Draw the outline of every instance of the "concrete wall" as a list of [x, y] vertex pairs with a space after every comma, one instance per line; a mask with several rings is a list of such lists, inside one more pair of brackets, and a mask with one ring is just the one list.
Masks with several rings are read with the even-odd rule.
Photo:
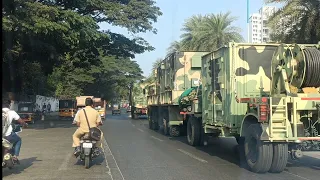
[[36, 98], [36, 108], [41, 110], [43, 109], [43, 105], [46, 104], [47, 108], [49, 103], [51, 106], [51, 110], [52, 112], [59, 111], [59, 99], [52, 97], [48, 97], [37, 95]]

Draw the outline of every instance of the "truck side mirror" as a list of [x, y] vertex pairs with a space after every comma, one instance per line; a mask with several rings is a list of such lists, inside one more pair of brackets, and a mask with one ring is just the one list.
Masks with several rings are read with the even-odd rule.
[[146, 94], [146, 90], [144, 88], [143, 90], [143, 94], [145, 95]]

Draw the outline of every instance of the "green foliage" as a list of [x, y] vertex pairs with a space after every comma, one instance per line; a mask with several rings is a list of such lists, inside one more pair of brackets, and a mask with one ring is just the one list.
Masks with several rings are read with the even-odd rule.
[[286, 43], [317, 43], [320, 39], [320, 1], [318, 0], [265, 0], [266, 3], [270, 3], [279, 2], [285, 5], [277, 11], [274, 15], [270, 17], [268, 24], [272, 31], [271, 37], [272, 41], [276, 41]]
[[135, 36], [131, 39], [108, 30], [100, 31], [98, 23], [106, 22], [112, 25], [123, 27], [134, 34], [149, 31], [156, 32], [152, 25], [162, 13], [152, 0], [79, 0], [75, 1], [63, 0], [16, 0], [14, 1], [4, 1], [2, 14], [3, 28], [2, 26], [3, 47], [2, 51], [5, 55], [3, 59], [4, 69], [3, 74], [7, 76], [7, 81], [13, 78], [13, 82], [4, 88], [8, 91], [19, 91], [25, 93], [35, 93], [45, 95], [54, 94], [60, 97], [73, 97], [83, 94], [89, 94], [112, 99], [119, 91], [122, 97], [127, 93], [126, 86], [132, 81], [141, 78], [142, 71], [136, 62], [130, 60], [134, 55], [155, 49], [141, 37]]
[[211, 51], [216, 49], [222, 46], [231, 41], [240, 42], [244, 40], [240, 33], [241, 29], [237, 27], [232, 26], [232, 23], [238, 18], [230, 16], [231, 12], [226, 12], [228, 13], [210, 14], [203, 16], [199, 15], [195, 15], [190, 18], [186, 20], [185, 24], [183, 26], [182, 31], [184, 32], [181, 36], [181, 42], [174, 42], [169, 49], [169, 53], [171, 49], [183, 51]]

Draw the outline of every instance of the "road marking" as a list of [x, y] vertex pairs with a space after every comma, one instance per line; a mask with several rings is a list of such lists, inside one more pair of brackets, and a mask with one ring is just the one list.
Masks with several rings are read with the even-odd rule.
[[72, 156], [72, 153], [67, 153], [66, 157], [65, 157], [63, 162], [60, 166], [58, 170], [67, 170], [68, 165], [70, 160]]
[[137, 128], [139, 131], [144, 132], [142, 129], [138, 128]]
[[163, 140], [158, 138], [154, 136], [151, 136], [151, 138], [155, 139], [162, 142]]
[[116, 167], [120, 174], [123, 180], [125, 180], [125, 179], [118, 165], [116, 160], [115, 159], [115, 158], [112, 153], [110, 148], [109, 147], [109, 146], [105, 138], [103, 138], [103, 141], [105, 148], [102, 148], [104, 153], [106, 164], [106, 165], [108, 169], [108, 174], [111, 176], [112, 180], [113, 180], [112, 173], [111, 175], [111, 170], [108, 163], [107, 159], [107, 155], [111, 155], [115, 163]]
[[204, 163], [207, 163], [207, 161], [200, 158], [188, 152], [181, 149], [176, 149], [179, 151], [197, 160]]
[[286, 171], [282, 171], [284, 172], [291, 175], [301, 178], [301, 179], [310, 180], [310, 179], [297, 175]]
[[131, 123], [133, 127], [135, 127], [135, 123], [134, 125], [131, 121], [130, 123]]

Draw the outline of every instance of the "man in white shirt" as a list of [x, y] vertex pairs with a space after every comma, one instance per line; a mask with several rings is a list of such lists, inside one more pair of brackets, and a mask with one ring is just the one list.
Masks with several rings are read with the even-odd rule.
[[[5, 103], [3, 103], [2, 108], [3, 106], [2, 111], [7, 113], [8, 116], [6, 124], [8, 124], [8, 128], [3, 132], [4, 138], [13, 144], [13, 160], [17, 163], [19, 164], [18, 158], [17, 157], [19, 156], [21, 145], [21, 138], [15, 133], [13, 128], [12, 123], [18, 123], [24, 126], [26, 125], [26, 124], [14, 110], [10, 110], [9, 107], [10, 107], [10, 103], [8, 102]], [[14, 122], [15, 120], [16, 122]]]

